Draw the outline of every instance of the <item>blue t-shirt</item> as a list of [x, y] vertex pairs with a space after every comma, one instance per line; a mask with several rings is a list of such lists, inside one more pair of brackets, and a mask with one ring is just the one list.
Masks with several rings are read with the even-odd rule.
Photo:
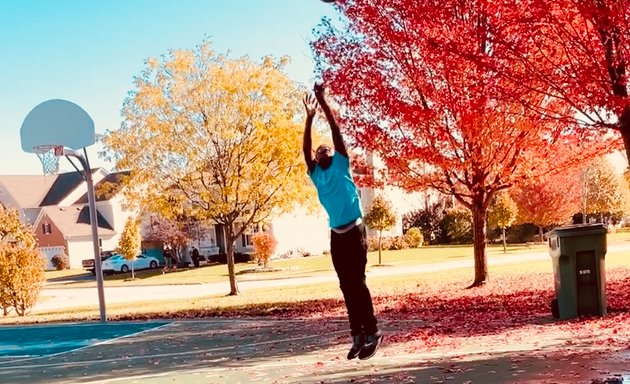
[[308, 172], [317, 190], [319, 199], [329, 217], [329, 223], [332, 228], [337, 228], [354, 221], [363, 216], [357, 188], [353, 180], [351, 175], [349, 159], [335, 151], [333, 156], [331, 165], [324, 171], [317, 163], [312, 172]]

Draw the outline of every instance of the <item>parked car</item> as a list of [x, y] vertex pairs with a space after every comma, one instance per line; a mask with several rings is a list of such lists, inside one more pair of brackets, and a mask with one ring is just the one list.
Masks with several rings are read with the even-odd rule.
[[[103, 273], [115, 273], [117, 272], [126, 273], [131, 270], [132, 262], [126, 259], [121, 255], [115, 255], [102, 262], [102, 267]], [[154, 257], [143, 255], [145, 254], [139, 254], [133, 262], [133, 266], [134, 270], [151, 269], [155, 269], [159, 267], [159, 260]]]
[[[94, 275], [95, 271], [94, 258], [88, 258], [90, 259], [86, 259], [82, 260], [82, 268]], [[116, 254], [115, 253], [110, 251], [106, 251], [101, 253], [101, 262], [105, 261], [106, 260], [112, 256]]]

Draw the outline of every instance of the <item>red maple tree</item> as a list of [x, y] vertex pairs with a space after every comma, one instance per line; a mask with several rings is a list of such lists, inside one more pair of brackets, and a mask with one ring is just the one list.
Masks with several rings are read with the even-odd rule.
[[[630, 2], [626, 0], [517, 0], [512, 5], [514, 13], [509, 28], [493, 29], [493, 38], [512, 65], [502, 68], [501, 75], [510, 80], [504, 93], [512, 93], [514, 88], [527, 88], [540, 94], [566, 103], [571, 107], [555, 117], [573, 120], [577, 118], [585, 128], [608, 128], [621, 134], [626, 153], [630, 155], [630, 103], [628, 78], [630, 69]], [[540, 113], [547, 113], [547, 109], [541, 108]]]
[[520, 184], [511, 194], [518, 207], [518, 221], [522, 223], [530, 223], [538, 226], [541, 242], [543, 239], [543, 227], [566, 223], [574, 214], [579, 212], [582, 198], [582, 191], [579, 170], [571, 170], [550, 178], [541, 179], [536, 181], [530, 180]]
[[[488, 276], [486, 250], [486, 218], [488, 205], [496, 192], [528, 179], [560, 171], [606, 150], [601, 130], [578, 130], [575, 122], [555, 117], [569, 115], [570, 105], [525, 87], [515, 87], [509, 95], [505, 91], [512, 84], [509, 78], [499, 75], [500, 69], [511, 65], [506, 46], [493, 43], [491, 31], [512, 25], [513, 8], [484, 2], [392, 0], [385, 6], [381, 0], [340, 0], [336, 8], [342, 13], [345, 25], [340, 28], [324, 19], [313, 43], [318, 68], [330, 91], [345, 105], [342, 121], [355, 144], [380, 156], [386, 164], [391, 180], [410, 190], [431, 188], [453, 196], [473, 213], [475, 277], [471, 286], [484, 285]], [[585, 141], [590, 145], [578, 148]]]
[[172, 219], [160, 216], [152, 217], [145, 230], [144, 241], [160, 242], [171, 247], [175, 252], [177, 257], [181, 259], [185, 247], [196, 241], [202, 241], [205, 237], [205, 233], [199, 222], [181, 215]]

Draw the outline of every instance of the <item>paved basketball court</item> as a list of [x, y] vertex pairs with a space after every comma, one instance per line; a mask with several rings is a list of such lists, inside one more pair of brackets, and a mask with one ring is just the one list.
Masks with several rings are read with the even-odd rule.
[[[583, 353], [553, 358], [542, 351], [496, 351], [492, 352], [456, 351], [436, 353], [411, 353], [395, 343], [385, 344], [375, 357], [366, 361], [345, 361], [348, 338], [345, 320], [316, 320], [219, 319], [203, 321], [89, 323], [0, 328], [0, 383], [253, 383], [500, 383], [591, 383], [592, 378], [609, 376], [615, 373], [630, 374], [630, 356], [606, 356]], [[405, 323], [383, 324], [383, 329], [390, 335], [404, 332]]]

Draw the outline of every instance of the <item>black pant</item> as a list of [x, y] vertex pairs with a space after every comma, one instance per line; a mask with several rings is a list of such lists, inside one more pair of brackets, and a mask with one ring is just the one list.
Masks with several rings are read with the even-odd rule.
[[364, 333], [368, 335], [374, 333], [378, 330], [370, 293], [366, 284], [365, 275], [367, 260], [367, 248], [365, 226], [361, 224], [342, 234], [331, 231], [331, 251], [332, 261], [340, 283], [340, 287], [343, 294], [350, 324], [352, 336]]

